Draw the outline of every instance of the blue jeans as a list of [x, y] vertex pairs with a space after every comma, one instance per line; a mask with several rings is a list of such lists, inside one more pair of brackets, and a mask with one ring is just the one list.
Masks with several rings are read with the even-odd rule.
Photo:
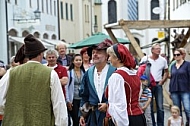
[[158, 85], [158, 82], [156, 86], [152, 88], [152, 98], [156, 97], [155, 98], [157, 111], [157, 125], [156, 125], [153, 109], [153, 99], [151, 102], [151, 114], [153, 126], [164, 126], [164, 114], [163, 99], [163, 92], [162, 85]]
[[178, 106], [180, 110], [180, 114], [182, 117], [182, 103], [183, 105], [187, 121], [188, 122], [189, 122], [190, 116], [190, 92], [172, 92], [171, 95], [172, 100], [174, 105]]

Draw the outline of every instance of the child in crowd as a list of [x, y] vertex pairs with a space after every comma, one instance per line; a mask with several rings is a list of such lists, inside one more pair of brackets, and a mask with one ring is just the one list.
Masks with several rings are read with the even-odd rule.
[[172, 116], [168, 118], [168, 126], [184, 126], [182, 117], [180, 115], [180, 111], [179, 107], [175, 106], [172, 106], [171, 109], [171, 114]]
[[144, 114], [146, 118], [146, 120], [147, 126], [152, 126], [152, 122], [151, 113], [150, 103], [152, 98], [152, 94], [151, 91], [148, 87], [148, 79], [146, 75], [142, 75], [140, 78], [142, 86], [142, 94], [141, 94], [139, 103], [142, 108], [144, 112]]

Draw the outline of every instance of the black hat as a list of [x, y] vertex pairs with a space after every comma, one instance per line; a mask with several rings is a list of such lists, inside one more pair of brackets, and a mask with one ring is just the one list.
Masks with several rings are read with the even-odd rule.
[[40, 53], [45, 51], [46, 50], [47, 50], [41, 42], [31, 34], [30, 34], [26, 36], [24, 40], [25, 44], [24, 49], [24, 54], [27, 55], [33, 55], [40, 54]]
[[109, 47], [114, 44], [111, 40], [107, 39], [104, 40], [104, 41], [98, 44], [94, 45], [93, 45], [87, 49], [87, 52], [90, 57], [92, 56], [92, 51], [93, 49], [100, 50], [105, 50]]

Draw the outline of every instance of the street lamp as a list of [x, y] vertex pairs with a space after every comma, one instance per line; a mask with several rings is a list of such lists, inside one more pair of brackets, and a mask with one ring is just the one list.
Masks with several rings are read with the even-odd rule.
[[41, 11], [39, 11], [38, 7], [37, 10], [34, 11], [34, 12], [35, 19], [40, 19], [41, 15]]
[[97, 33], [98, 31], [98, 25], [96, 23], [94, 26], [94, 32]]

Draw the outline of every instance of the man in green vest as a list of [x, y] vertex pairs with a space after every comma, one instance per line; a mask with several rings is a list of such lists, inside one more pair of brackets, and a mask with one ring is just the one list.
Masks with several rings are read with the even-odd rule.
[[67, 110], [64, 96], [62, 90], [60, 81], [58, 76], [56, 72], [52, 69], [45, 66], [40, 63], [43, 57], [43, 53], [46, 49], [40, 41], [33, 36], [34, 35], [29, 34], [29, 35], [25, 37], [24, 41], [25, 43], [24, 48], [24, 52], [25, 56], [29, 58], [29, 61], [26, 63], [18, 66], [12, 69], [6, 73], [4, 77], [0, 81], [0, 113], [4, 113], [3, 121], [1, 126], [61, 126], [67, 126], [68, 122], [67, 121]]

